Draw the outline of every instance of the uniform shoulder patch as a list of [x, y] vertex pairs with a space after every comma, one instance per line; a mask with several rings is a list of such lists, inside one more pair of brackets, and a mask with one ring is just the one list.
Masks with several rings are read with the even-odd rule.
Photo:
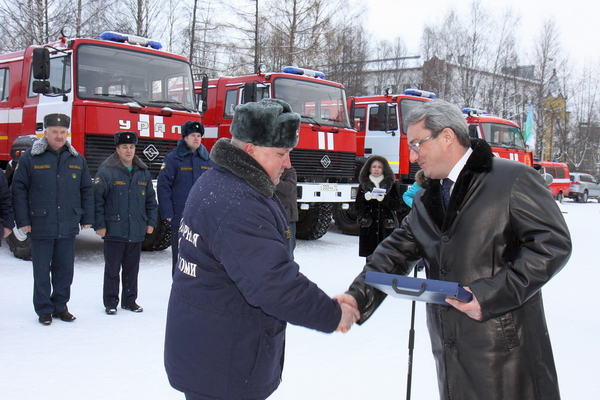
[[160, 168], [160, 170], [164, 170], [165, 169], [167, 165], [166, 162], [163, 162]]

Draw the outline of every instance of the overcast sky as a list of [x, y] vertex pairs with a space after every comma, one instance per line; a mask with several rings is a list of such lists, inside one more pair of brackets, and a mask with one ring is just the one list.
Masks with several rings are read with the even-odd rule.
[[[499, 18], [505, 10], [510, 9], [522, 18], [518, 32], [522, 39], [521, 46], [523, 50], [530, 51], [533, 46], [533, 37], [538, 36], [544, 22], [549, 19], [554, 19], [559, 30], [563, 51], [573, 59], [578, 67], [600, 62], [600, 49], [597, 44], [600, 37], [600, 6], [595, 2], [579, 0], [481, 0], [485, 8], [489, 9], [492, 15]], [[404, 0], [365, 0], [368, 8], [367, 26], [370, 32], [378, 38], [392, 40], [399, 36], [403, 38], [411, 54], [419, 54], [419, 44], [424, 24], [440, 24], [448, 10], [453, 9], [466, 16], [472, 0], [420, 0], [416, 2]]]

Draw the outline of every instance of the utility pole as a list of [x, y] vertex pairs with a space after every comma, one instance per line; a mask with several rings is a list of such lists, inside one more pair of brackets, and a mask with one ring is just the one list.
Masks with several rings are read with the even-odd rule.
[[259, 1], [255, 0], [255, 28], [254, 35], [255, 33], [254, 42], [254, 69], [255, 73], [259, 72], [260, 57], [259, 50], [259, 29], [258, 31], [259, 23]]

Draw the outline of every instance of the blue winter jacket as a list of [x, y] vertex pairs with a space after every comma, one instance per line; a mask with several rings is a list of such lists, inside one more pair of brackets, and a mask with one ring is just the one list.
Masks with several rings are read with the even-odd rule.
[[410, 207], [412, 208], [414, 195], [420, 190], [421, 190], [421, 187], [418, 182], [415, 181], [409, 188], [409, 189], [405, 191], [402, 197], [403, 201]]
[[220, 139], [210, 152], [214, 167], [202, 175], [193, 187], [184, 211], [180, 229], [179, 263], [174, 276], [168, 311], [165, 344], [165, 366], [171, 385], [177, 389], [201, 399], [265, 399], [279, 386], [283, 365], [286, 322], [326, 332], [333, 332], [340, 322], [341, 312], [339, 305], [302, 274], [288, 253], [287, 216], [280, 201], [274, 196], [275, 186], [259, 164], [246, 153], [230, 144], [229, 139]]
[[135, 155], [133, 162], [133, 168], [131, 172], [122, 164], [117, 154], [113, 152], [98, 169], [94, 182], [95, 204], [95, 230], [107, 228], [104, 240], [136, 242], [142, 242], [145, 238], [147, 226], [155, 227], [157, 222], [157, 204], [152, 180], [146, 165]]
[[202, 144], [196, 152], [192, 152], [183, 139], [179, 139], [175, 148], [165, 156], [164, 161], [158, 176], [157, 189], [159, 208], [162, 220], [171, 218], [170, 225], [179, 226], [182, 213], [189, 193], [196, 180], [206, 171], [212, 167], [207, 149]]
[[94, 205], [92, 180], [85, 159], [68, 143], [57, 153], [51, 149], [45, 137], [38, 139], [20, 158], [18, 166], [14, 174], [12, 183], [13, 205], [17, 227], [31, 226], [30, 236], [35, 238], [66, 237], [77, 235], [81, 225], [92, 225], [94, 221]]

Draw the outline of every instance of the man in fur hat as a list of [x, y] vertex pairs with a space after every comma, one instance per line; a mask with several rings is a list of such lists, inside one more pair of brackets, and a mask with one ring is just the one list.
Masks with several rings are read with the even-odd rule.
[[171, 226], [172, 274], [174, 274], [178, 256], [178, 230], [185, 203], [193, 185], [200, 176], [211, 167], [208, 151], [202, 143], [202, 137], [204, 133], [204, 127], [199, 121], [187, 121], [182, 125], [181, 132], [182, 138], [177, 141], [176, 147], [165, 156], [157, 181], [157, 190], [160, 216], [167, 220]]
[[173, 282], [168, 311], [165, 345], [165, 365], [171, 385], [186, 394], [186, 399], [265, 399], [279, 386], [283, 365], [286, 322], [326, 332], [349, 329], [356, 315], [356, 310], [345, 304], [341, 306], [298, 271], [299, 267], [290, 257], [288, 217], [274, 190], [285, 168], [291, 168], [289, 154], [298, 141], [300, 115], [293, 112], [287, 103], [273, 99], [264, 99], [259, 102], [240, 105], [236, 107], [231, 128], [232, 140], [221, 138], [210, 151], [213, 168], [203, 174], [194, 185], [184, 210], [180, 230], [179, 259]]
[[92, 227], [94, 217], [93, 186], [86, 161], [67, 140], [70, 118], [63, 114], [49, 114], [44, 117], [44, 136], [35, 142], [20, 158], [12, 183], [13, 205], [17, 227], [29, 235], [31, 246], [31, 251], [34, 274], [34, 308], [42, 325], [51, 325], [53, 317], [68, 322], [74, 321], [75, 317], [68, 311], [67, 304], [70, 298], [70, 287], [73, 281], [74, 265], [75, 237], [81, 229]]
[[137, 134], [131, 131], [115, 132], [115, 141], [116, 151], [104, 161], [98, 170], [94, 182], [95, 204], [95, 221], [94, 228], [97, 234], [104, 239], [104, 253], [105, 263], [103, 293], [103, 301], [107, 315], [116, 315], [119, 301], [119, 279], [121, 270], [122, 289], [121, 308], [138, 313], [144, 310], [136, 302], [138, 294], [138, 277], [142, 243], [146, 234], [152, 234], [157, 221], [157, 204], [152, 180], [147, 165], [134, 154], [138, 140]]

